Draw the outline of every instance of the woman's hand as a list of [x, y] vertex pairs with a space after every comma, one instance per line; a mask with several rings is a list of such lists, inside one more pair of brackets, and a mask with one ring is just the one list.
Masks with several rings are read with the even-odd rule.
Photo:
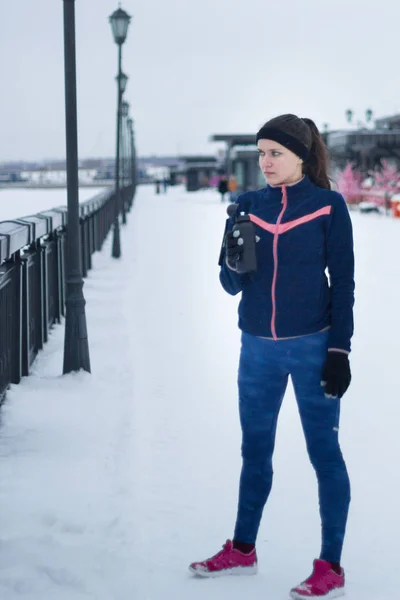
[[346, 393], [351, 381], [351, 374], [348, 354], [343, 352], [333, 350], [328, 352], [327, 358], [323, 369], [321, 385], [325, 388], [324, 390], [326, 398], [340, 398]]
[[226, 235], [225, 242], [226, 260], [228, 267], [232, 270], [236, 270], [236, 261], [239, 260], [243, 252], [243, 240], [239, 237], [240, 233], [237, 229], [233, 232], [228, 232]]

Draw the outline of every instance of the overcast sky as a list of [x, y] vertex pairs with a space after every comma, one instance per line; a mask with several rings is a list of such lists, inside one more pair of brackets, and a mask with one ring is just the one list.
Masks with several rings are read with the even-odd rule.
[[[314, 119], [320, 127], [325, 121], [332, 127], [345, 126], [344, 111], [351, 106], [360, 120], [370, 106], [377, 117], [400, 112], [400, 2], [396, 0], [284, 0], [125, 0], [121, 6], [133, 17], [124, 49], [123, 69], [129, 76], [126, 98], [130, 103], [135, 125], [138, 150], [141, 155], [214, 152], [217, 145], [207, 142], [211, 133], [253, 133], [266, 120], [280, 113], [289, 112]], [[0, 3], [0, 117], [1, 131], [0, 160], [61, 158], [65, 156], [63, 25], [63, 0], [8, 0]], [[108, 17], [118, 6], [118, 0], [76, 0], [79, 150], [80, 157], [113, 156], [115, 151], [115, 131], [117, 48], [113, 41]]]

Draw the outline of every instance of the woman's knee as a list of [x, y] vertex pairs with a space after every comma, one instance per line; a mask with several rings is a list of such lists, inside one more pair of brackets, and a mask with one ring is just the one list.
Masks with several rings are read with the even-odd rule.
[[274, 449], [274, 439], [270, 436], [264, 434], [262, 435], [252, 435], [244, 434], [242, 440], [242, 445], [241, 449], [242, 453], [242, 458], [249, 461], [260, 464], [259, 465], [272, 463], [272, 457]]
[[308, 452], [310, 460], [317, 473], [347, 472], [345, 463], [339, 443], [332, 443], [330, 444], [314, 444], [308, 447]]

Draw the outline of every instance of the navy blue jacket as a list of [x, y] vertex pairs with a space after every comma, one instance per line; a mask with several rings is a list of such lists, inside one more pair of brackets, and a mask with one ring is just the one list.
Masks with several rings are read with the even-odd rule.
[[[343, 198], [338, 192], [317, 187], [306, 177], [294, 186], [270, 187], [245, 193], [238, 197], [239, 210], [248, 213], [255, 226], [256, 234], [260, 239], [256, 246], [258, 266], [257, 272], [241, 276], [227, 266], [223, 252], [220, 280], [224, 289], [232, 295], [242, 292], [239, 308], [239, 328], [249, 334], [276, 339], [308, 335], [330, 327], [328, 348], [350, 352], [350, 341], [353, 334], [354, 278], [354, 260], [352, 226], [347, 207]], [[233, 219], [227, 219], [227, 231], [231, 230], [234, 223]], [[326, 268], [329, 274], [329, 282], [326, 273]]]

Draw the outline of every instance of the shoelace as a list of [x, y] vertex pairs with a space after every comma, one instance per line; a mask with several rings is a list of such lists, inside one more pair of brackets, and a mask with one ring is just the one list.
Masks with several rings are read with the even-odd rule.
[[227, 542], [222, 546], [222, 550], [221, 550], [208, 560], [210, 561], [208, 562], [212, 562], [221, 556], [221, 554], [223, 554], [227, 548], [229, 544], [229, 542]]

